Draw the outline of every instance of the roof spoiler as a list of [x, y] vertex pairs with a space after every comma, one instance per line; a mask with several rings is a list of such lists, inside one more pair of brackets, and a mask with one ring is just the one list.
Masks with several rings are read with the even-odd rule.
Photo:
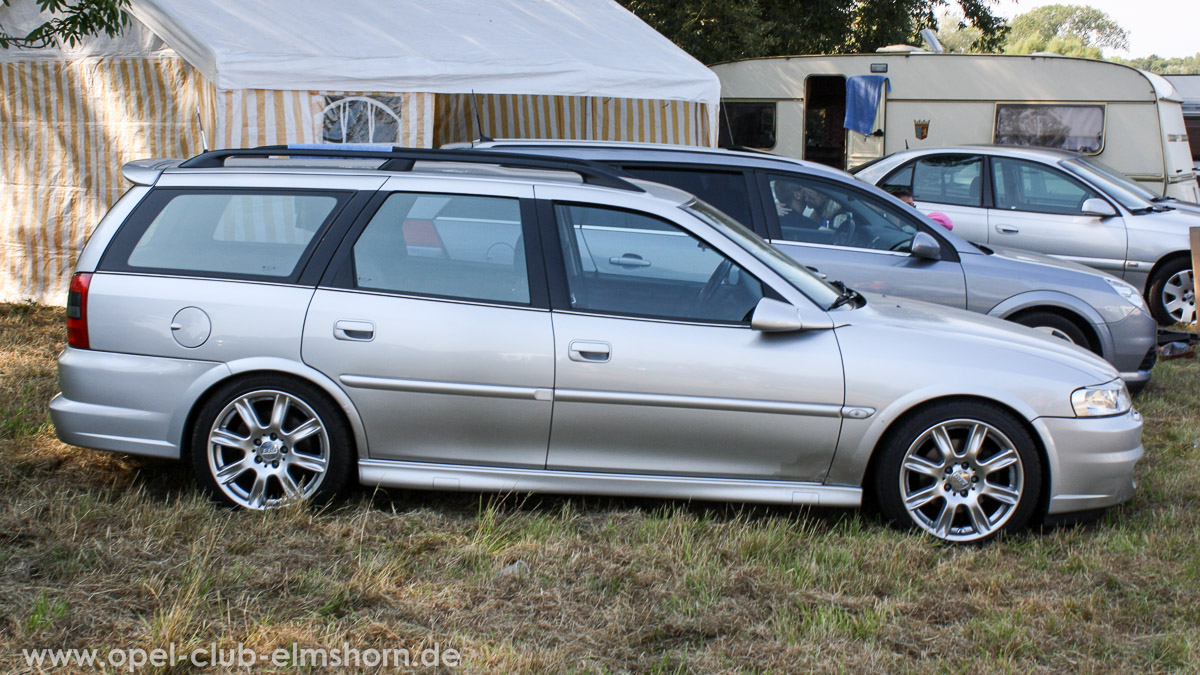
[[410, 172], [417, 161], [472, 163], [513, 168], [544, 169], [572, 172], [580, 176], [583, 183], [635, 192], [645, 192], [642, 188], [634, 184], [606, 165], [588, 160], [534, 156], [524, 154], [462, 150], [450, 150], [377, 146], [369, 149], [347, 149], [316, 145], [271, 145], [248, 149], [244, 148], [216, 150], [200, 154], [179, 164], [179, 168], [221, 168], [229, 158], [296, 158], [377, 159], [382, 161], [376, 170]]
[[123, 177], [136, 185], [153, 185], [164, 170], [178, 165], [185, 160], [177, 159], [146, 159], [130, 161], [123, 165], [121, 172]]

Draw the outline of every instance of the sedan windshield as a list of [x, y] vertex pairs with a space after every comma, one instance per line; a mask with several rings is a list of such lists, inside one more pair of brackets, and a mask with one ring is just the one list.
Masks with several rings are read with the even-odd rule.
[[681, 207], [687, 212], [701, 219], [738, 244], [820, 306], [829, 310], [839, 299], [843, 293], [813, 274], [801, 264], [779, 251], [741, 224], [717, 209], [700, 200], [695, 200]]
[[1127, 178], [1118, 171], [1094, 160], [1078, 158], [1063, 160], [1062, 165], [1070, 171], [1087, 180], [1131, 211], [1142, 212], [1153, 210], [1155, 195]]

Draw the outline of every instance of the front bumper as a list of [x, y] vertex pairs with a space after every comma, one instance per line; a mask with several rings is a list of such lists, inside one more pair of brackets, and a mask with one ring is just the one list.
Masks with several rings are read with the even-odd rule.
[[1138, 412], [1132, 410], [1123, 415], [1099, 418], [1038, 418], [1033, 422], [1047, 443], [1047, 453], [1050, 464], [1050, 495], [1047, 513], [1051, 515], [1103, 508], [1124, 502], [1132, 497], [1135, 489], [1134, 468], [1144, 452], [1141, 442], [1143, 419]]
[[1113, 351], [1109, 360], [1120, 372], [1120, 376], [1133, 394], [1141, 391], [1151, 379], [1151, 370], [1155, 363], [1157, 352], [1157, 323], [1148, 312], [1136, 311], [1123, 320], [1108, 325], [1113, 343]]

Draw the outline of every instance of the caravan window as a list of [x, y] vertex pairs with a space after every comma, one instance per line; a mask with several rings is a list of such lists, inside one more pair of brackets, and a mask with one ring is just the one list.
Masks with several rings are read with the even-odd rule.
[[776, 144], [776, 102], [736, 102], [722, 101], [720, 115], [719, 146], [724, 147], [737, 146], [764, 149], [774, 148]]
[[998, 103], [996, 107], [994, 143], [1005, 145], [1045, 147], [1088, 154], [1098, 154], [1104, 147], [1104, 121], [1105, 109], [1103, 105], [1022, 104], [1008, 104]]

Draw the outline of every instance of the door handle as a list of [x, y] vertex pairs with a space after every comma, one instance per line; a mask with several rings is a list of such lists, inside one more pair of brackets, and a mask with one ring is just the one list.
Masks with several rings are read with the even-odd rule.
[[607, 342], [585, 341], [576, 340], [569, 343], [568, 353], [571, 360], [580, 362], [595, 363], [604, 363], [609, 361], [611, 357], [611, 347]]
[[626, 267], [647, 267], [651, 265], [650, 261], [644, 259], [638, 255], [630, 253], [626, 253], [619, 257], [609, 257], [609, 264]]
[[1011, 234], [1019, 233], [1019, 229], [1015, 227], [1008, 225], [996, 225], [995, 229], [998, 233]]
[[828, 275], [825, 273], [821, 273], [818, 268], [810, 265], [804, 266], [811, 272], [818, 277], [823, 280], [827, 279]]
[[368, 342], [373, 340], [375, 328], [373, 322], [356, 320], [339, 320], [334, 323], [333, 331], [334, 337], [339, 340]]

